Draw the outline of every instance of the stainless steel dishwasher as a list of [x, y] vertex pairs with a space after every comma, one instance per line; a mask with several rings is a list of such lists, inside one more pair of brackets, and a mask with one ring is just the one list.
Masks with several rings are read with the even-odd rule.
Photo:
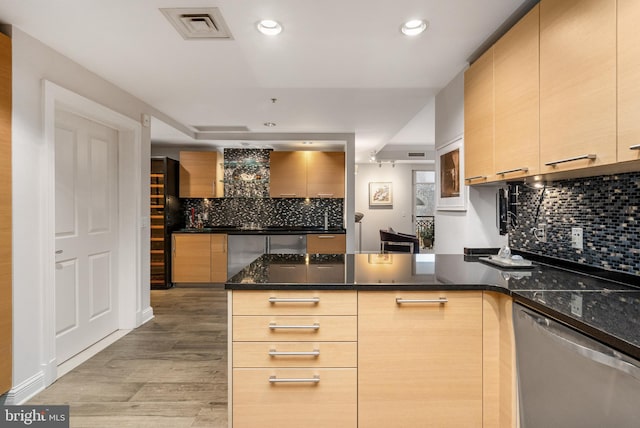
[[521, 428], [590, 428], [610, 428], [638, 427], [640, 423], [640, 362], [616, 351], [556, 321], [516, 303], [513, 311], [517, 363], [520, 415]]
[[250, 263], [263, 254], [306, 254], [306, 235], [302, 234], [280, 234], [266, 235], [262, 234], [258, 235], [242, 234], [236, 235], [230, 234], [228, 240], [227, 276], [230, 277], [236, 274]]

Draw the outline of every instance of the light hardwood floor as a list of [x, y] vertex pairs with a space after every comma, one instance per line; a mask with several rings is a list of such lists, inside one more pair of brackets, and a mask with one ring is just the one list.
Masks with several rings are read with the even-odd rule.
[[179, 287], [168, 290], [151, 290], [151, 301], [155, 316], [153, 320], [133, 331], [69, 373], [32, 399], [28, 404], [70, 404], [70, 427], [157, 427], [227, 427], [227, 316], [226, 293], [221, 286], [195, 286], [190, 288]]

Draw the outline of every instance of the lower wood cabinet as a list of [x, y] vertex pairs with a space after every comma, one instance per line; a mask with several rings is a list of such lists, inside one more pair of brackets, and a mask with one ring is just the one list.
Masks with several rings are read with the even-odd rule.
[[233, 369], [233, 427], [238, 428], [272, 427], [285, 428], [331, 428], [346, 427], [353, 428], [357, 426], [357, 368], [275, 369], [263, 368], [261, 369]]
[[191, 233], [174, 233], [172, 237], [172, 282], [177, 283], [200, 283], [223, 282], [227, 280], [227, 234]]
[[230, 291], [230, 427], [360, 427], [364, 428], [415, 427], [451, 428], [456, 427], [511, 428], [516, 426], [515, 367], [510, 297], [497, 293], [478, 291], [366, 291], [269, 290], [267, 291]]
[[230, 293], [230, 357], [232, 368], [230, 372], [230, 425], [236, 428], [273, 427], [357, 428], [357, 294], [349, 291], [287, 290], [239, 291]]
[[346, 253], [346, 234], [309, 234], [307, 237], [307, 254], [341, 254]]
[[407, 427], [481, 427], [483, 423], [482, 352], [482, 292], [362, 292], [358, 293], [358, 414], [359, 426], [368, 428]]

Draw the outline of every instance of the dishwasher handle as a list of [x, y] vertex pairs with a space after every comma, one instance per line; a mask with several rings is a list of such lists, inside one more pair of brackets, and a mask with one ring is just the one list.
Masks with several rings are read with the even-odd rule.
[[[610, 350], [604, 347], [609, 353], [603, 352], [592, 347], [586, 346], [570, 339], [571, 333], [567, 333], [557, 322], [524, 308], [517, 308], [522, 315], [529, 320], [533, 327], [553, 340], [583, 357], [590, 360], [627, 374], [640, 381], [640, 366], [627, 361], [623, 355], [614, 350]], [[583, 334], [577, 332], [572, 335], [576, 335]]]

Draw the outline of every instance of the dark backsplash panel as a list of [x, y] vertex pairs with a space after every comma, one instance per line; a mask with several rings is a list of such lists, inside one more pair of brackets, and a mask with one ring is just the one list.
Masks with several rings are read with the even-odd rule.
[[[510, 191], [517, 191], [517, 226], [509, 226], [509, 243], [512, 248], [610, 270], [640, 275], [640, 222], [638, 208], [640, 204], [640, 172], [567, 180], [548, 183], [541, 200], [543, 189], [536, 189], [522, 185], [510, 184]], [[583, 227], [583, 250], [571, 248], [571, 227]], [[547, 243], [537, 242], [531, 230], [539, 224], [545, 224], [547, 229]]]
[[181, 199], [184, 214], [194, 208], [195, 213], [206, 213], [208, 218], [204, 223], [204, 227], [228, 225], [235, 226], [241, 226], [253, 223], [257, 226], [324, 226], [324, 214], [328, 212], [328, 227], [343, 227], [343, 199], [323, 198], [312, 198], [307, 200], [299, 198], [237, 198], [189, 199]]
[[269, 197], [269, 180], [270, 176], [269, 171], [270, 149], [224, 149], [224, 193], [225, 197], [252, 197], [256, 198]]

